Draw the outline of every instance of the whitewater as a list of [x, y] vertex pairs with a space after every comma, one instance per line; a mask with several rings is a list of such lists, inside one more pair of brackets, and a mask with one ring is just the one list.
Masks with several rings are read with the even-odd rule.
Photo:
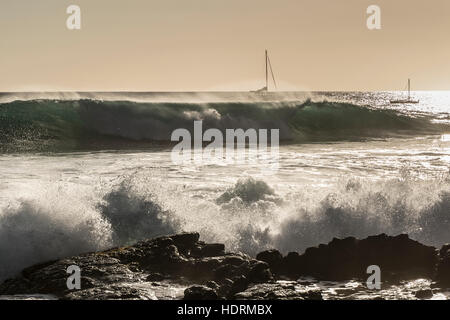
[[[419, 105], [390, 105], [388, 101], [403, 96], [396, 92], [369, 92], [273, 93], [263, 97], [237, 92], [217, 93], [0, 93], [0, 281], [37, 262], [133, 243], [141, 239], [185, 231], [198, 231], [204, 241], [224, 243], [228, 250], [240, 250], [251, 255], [268, 248], [276, 248], [283, 252], [298, 251], [329, 241], [334, 237], [356, 236], [360, 238], [384, 232], [391, 235], [406, 233], [412, 238], [437, 247], [450, 241], [450, 120], [449, 116], [450, 92], [415, 92]], [[266, 170], [256, 163], [226, 163], [218, 160], [214, 163], [182, 165], [172, 163], [170, 134], [177, 128], [193, 129], [193, 120], [203, 120], [204, 128], [231, 129], [280, 129], [279, 170]]]

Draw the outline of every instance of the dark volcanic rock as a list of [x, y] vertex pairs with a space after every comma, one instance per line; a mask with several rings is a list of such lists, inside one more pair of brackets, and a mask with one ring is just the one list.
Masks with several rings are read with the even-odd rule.
[[258, 261], [251, 265], [251, 268], [247, 275], [248, 280], [252, 283], [262, 283], [271, 281], [273, 278], [271, 271], [268, 264], [266, 262]]
[[334, 239], [327, 245], [321, 245], [317, 247], [308, 248], [302, 256], [292, 252], [283, 258], [280, 269], [280, 274], [293, 278], [301, 276], [312, 276], [318, 279], [327, 280], [342, 280], [358, 278], [365, 280], [368, 276], [366, 272], [368, 266], [375, 265], [380, 266], [382, 280], [392, 280], [411, 279], [423, 277], [430, 278], [434, 275], [437, 256], [435, 248], [423, 245], [416, 241], [412, 240], [406, 235], [401, 235], [393, 237], [383, 234], [360, 240], [350, 237], [343, 239]]
[[[256, 299], [321, 299], [320, 290], [306, 287], [300, 283], [294, 286], [274, 281], [289, 278], [296, 279], [301, 276], [309, 276], [325, 280], [343, 280], [355, 278], [367, 279], [366, 268], [371, 265], [378, 265], [381, 269], [382, 281], [421, 278], [431, 278], [437, 270], [436, 280], [444, 284], [450, 284], [450, 246], [444, 246], [438, 255], [435, 249], [421, 244], [410, 239], [405, 235], [390, 237], [384, 234], [360, 240], [350, 237], [342, 240], [334, 239], [329, 244], [307, 249], [303, 255], [293, 252], [284, 257], [276, 250], [262, 251], [255, 260], [243, 253], [225, 253], [223, 244], [209, 244], [199, 241], [199, 233], [184, 233], [139, 242], [131, 246], [116, 248], [96, 253], [89, 253], [35, 265], [25, 269], [15, 278], [0, 284], [0, 295], [35, 294], [52, 294], [63, 299], [154, 299], [162, 297], [180, 298], [183, 290], [185, 299], [215, 299], [219, 298]], [[72, 265], [77, 265], [81, 270], [81, 290], [68, 290], [66, 284], [68, 276], [66, 269]], [[423, 293], [417, 292], [419, 296], [429, 296], [429, 292]]]
[[436, 279], [439, 283], [442, 286], [446, 287], [450, 287], [450, 244], [447, 244], [443, 246], [439, 252], [439, 261], [437, 266], [437, 270]]
[[433, 291], [430, 289], [424, 289], [416, 291], [415, 296], [416, 298], [421, 299], [429, 299], [433, 297]]
[[[115, 299], [133, 299], [141, 297], [152, 297], [151, 293], [139, 284], [150, 282], [155, 287], [155, 282], [170, 281], [177, 283], [204, 283], [215, 280], [218, 284], [218, 289], [223, 297], [227, 295], [234, 283], [229, 279], [240, 276], [247, 277], [256, 283], [270, 280], [272, 276], [267, 264], [253, 259], [244, 254], [225, 254], [223, 244], [209, 244], [199, 241], [199, 233], [185, 233], [177, 235], [161, 237], [150, 240], [142, 241], [132, 246], [116, 248], [97, 253], [90, 253], [68, 258], [36, 265], [26, 269], [17, 277], [6, 281], [0, 285], [0, 295], [17, 294], [31, 294], [38, 293], [55, 295], [61, 298], [80, 298], [84, 299], [101, 297]], [[75, 293], [67, 288], [66, 282], [68, 277], [66, 270], [71, 265], [77, 265], [81, 270], [81, 289]], [[197, 292], [191, 290], [190, 296]], [[105, 290], [105, 294], [100, 294], [101, 290]]]
[[32, 294], [36, 293], [51, 294], [61, 296], [69, 292], [66, 282], [69, 275], [66, 271], [69, 266], [76, 265], [82, 268], [82, 288], [87, 289], [96, 287], [100, 287], [105, 283], [109, 283], [127, 281], [131, 281], [137, 277], [135, 272], [132, 272], [127, 265], [121, 264], [118, 259], [101, 254], [88, 254], [60, 260], [55, 262], [37, 265], [23, 270], [19, 277], [5, 281], [0, 287], [0, 294]]
[[193, 257], [211, 257], [224, 255], [225, 251], [225, 246], [222, 244], [210, 244], [200, 243], [193, 248], [190, 253]]
[[278, 273], [280, 269], [282, 262], [283, 258], [281, 253], [277, 250], [273, 249], [271, 250], [267, 250], [260, 253], [256, 256], [256, 259], [262, 261], [266, 262], [270, 267], [270, 268], [273, 272]]
[[246, 290], [249, 284], [249, 280], [244, 276], [243, 275], [233, 279], [233, 282], [229, 291], [228, 294], [228, 295], [232, 299], [235, 294], [243, 291]]
[[194, 286], [187, 288], [184, 292], [184, 300], [217, 300], [218, 298], [217, 294], [215, 290], [206, 286]]
[[161, 281], [167, 278], [163, 275], [159, 273], [152, 273], [150, 274], [146, 277], [147, 282], [148, 281]]
[[206, 286], [214, 290], [218, 290], [220, 289], [220, 285], [214, 281], [208, 281], [206, 284]]
[[322, 300], [322, 294], [318, 288], [310, 288], [298, 286], [295, 286], [291, 284], [275, 283], [269, 284], [259, 284], [251, 286], [247, 289], [235, 295], [234, 298], [240, 300], [308, 300]]
[[181, 234], [175, 235], [170, 237], [177, 248], [179, 248], [180, 252], [185, 253], [196, 245], [199, 240], [199, 233], [183, 233], [185, 234]]

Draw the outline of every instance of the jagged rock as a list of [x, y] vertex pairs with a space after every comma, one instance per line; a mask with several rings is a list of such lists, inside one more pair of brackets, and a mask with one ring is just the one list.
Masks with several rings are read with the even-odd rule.
[[415, 297], [419, 299], [429, 299], [433, 297], [433, 293], [432, 289], [428, 289], [430, 288], [426, 289], [422, 289], [415, 292]]
[[439, 254], [439, 261], [437, 266], [437, 270], [436, 279], [439, 283], [442, 286], [446, 287], [450, 287], [450, 244], [446, 244], [440, 249]]
[[246, 264], [252, 259], [249, 257], [244, 257], [237, 255], [229, 255], [225, 257], [224, 262], [225, 264], [230, 265], [237, 266], [241, 266]]
[[206, 286], [194, 286], [187, 288], [184, 292], [184, 300], [217, 300], [218, 298], [216, 291]]
[[219, 284], [214, 281], [208, 281], [206, 284], [206, 286], [212, 289], [217, 291], [220, 287]]
[[267, 282], [273, 280], [273, 277], [268, 265], [266, 262], [258, 261], [252, 265], [250, 270], [247, 274], [247, 276], [248, 280], [252, 283], [260, 283]]
[[66, 282], [69, 275], [65, 272], [70, 265], [78, 265], [81, 269], [81, 284], [83, 289], [87, 289], [101, 286], [105, 283], [110, 283], [128, 281], [136, 281], [139, 276], [130, 270], [127, 265], [121, 264], [120, 260], [100, 254], [87, 254], [57, 261], [38, 265], [25, 269], [17, 278], [8, 280], [0, 285], [0, 294], [31, 294], [35, 293], [52, 294], [61, 296], [69, 292]]
[[200, 237], [199, 233], [184, 233], [180, 234], [174, 235], [170, 237], [175, 245], [180, 248], [191, 248], [198, 242]]
[[226, 256], [217, 258], [220, 262], [215, 266], [213, 271], [214, 275], [214, 279], [219, 280], [229, 278], [233, 278], [240, 275], [247, 275], [251, 270], [251, 265], [250, 267], [251, 262], [256, 262], [256, 260], [249, 259], [244, 261], [244, 258], [237, 256], [232, 255], [230, 256]]
[[450, 249], [450, 244], [445, 244], [445, 246], [444, 244], [440, 250], [439, 249], [439, 254], [441, 258], [444, 257], [450, 253], [449, 251]]
[[159, 273], [152, 273], [150, 274], [146, 277], [147, 282], [148, 281], [161, 281], [167, 278], [163, 275]]
[[247, 278], [243, 275], [242, 275], [233, 279], [233, 282], [230, 289], [228, 295], [230, 296], [228, 297], [233, 297], [235, 294], [243, 291], [246, 290], [249, 284], [249, 282]]
[[[329, 244], [307, 249], [303, 255], [293, 252], [284, 257], [276, 250], [270, 250], [259, 253], [256, 260], [243, 253], [225, 253], [223, 244], [207, 244], [199, 240], [199, 233], [184, 233], [179, 235], [167, 236], [139, 242], [131, 246], [115, 248], [96, 253], [89, 253], [35, 265], [25, 269], [16, 278], [10, 279], [0, 284], [0, 295], [35, 294], [50, 294], [63, 299], [153, 299], [167, 296], [172, 298], [181, 296], [186, 287], [191, 287], [185, 293], [186, 298], [196, 297], [201, 298], [238, 298], [308, 299], [319, 298], [319, 293], [301, 285], [292, 287], [274, 281], [286, 278], [296, 279], [301, 276], [309, 276], [325, 280], [344, 280], [354, 278], [367, 279], [366, 269], [370, 265], [379, 265], [382, 273], [382, 281], [393, 279], [431, 278], [437, 269], [436, 281], [450, 285], [450, 245], [444, 246], [438, 255], [435, 249], [411, 240], [405, 235], [394, 237], [379, 235], [360, 240], [351, 237], [340, 240], [334, 238]], [[68, 275], [66, 271], [69, 265], [78, 265], [81, 270], [81, 290], [68, 290], [66, 283]], [[171, 287], [177, 288], [172, 292]]]
[[276, 273], [278, 273], [283, 259], [282, 255], [278, 250], [272, 249], [271, 250], [267, 250], [259, 253], [256, 257], [257, 260], [263, 261], [267, 263], [270, 267], [270, 269]]
[[258, 284], [251, 286], [247, 289], [235, 295], [234, 298], [238, 300], [306, 300], [322, 300], [322, 295], [320, 289], [295, 286], [291, 284], [275, 283], [270, 284], [264, 283], [266, 284]]
[[289, 252], [283, 259], [279, 268], [278, 272], [283, 275], [293, 279], [299, 277], [302, 265], [303, 260], [300, 257], [299, 253], [297, 252]]
[[[255, 283], [271, 279], [271, 274], [267, 264], [253, 259], [243, 254], [225, 254], [223, 244], [207, 244], [199, 241], [198, 233], [185, 233], [178, 235], [161, 237], [150, 240], [142, 241], [132, 246], [116, 248], [97, 253], [91, 253], [65, 259], [43, 263], [26, 269], [18, 277], [7, 281], [0, 285], [0, 294], [7, 294], [50, 293], [62, 297], [85, 297], [96, 292], [98, 288], [117, 288], [116, 283], [127, 283], [156, 282], [169, 279], [180, 283], [189, 282], [203, 283], [214, 280], [220, 283], [220, 291], [225, 297], [233, 286], [226, 280], [240, 276], [249, 276]], [[76, 265], [80, 267], [81, 271], [82, 293], [74, 294], [67, 289], [66, 282], [68, 275], [65, 270], [71, 265]], [[149, 296], [148, 292], [138, 292], [134, 295], [126, 292], [111, 292], [103, 297], [117, 297], [126, 296], [130, 298], [141, 296]], [[199, 253], [198, 248], [202, 248]]]
[[71, 291], [64, 295], [63, 299], [76, 300], [102, 300], [115, 299], [138, 300], [151, 300], [178, 299], [182, 299], [184, 295], [185, 285], [181, 285], [173, 282], [167, 282], [145, 283], [145, 285], [140, 283], [118, 282], [117, 283], [105, 284], [88, 289], [76, 290]]
[[233, 285], [234, 282], [230, 279], [226, 278], [220, 281], [219, 288], [216, 289], [216, 291], [220, 298], [221, 297], [226, 298], [229, 294]]
[[412, 240], [406, 235], [401, 235], [393, 237], [383, 234], [360, 240], [350, 237], [343, 239], [334, 239], [327, 245], [321, 245], [317, 247], [308, 248], [303, 255], [291, 253], [283, 259], [280, 268], [280, 273], [294, 279], [300, 276], [312, 276], [318, 279], [329, 280], [342, 280], [358, 278], [362, 279], [367, 278], [366, 268], [371, 265], [380, 266], [383, 280], [394, 280], [420, 278], [431, 278], [434, 273], [437, 257], [435, 248], [423, 245], [416, 241]]
[[220, 256], [224, 255], [225, 251], [225, 246], [222, 244], [210, 244], [201, 243], [201, 244], [196, 246], [191, 250], [190, 255], [194, 257], [209, 257]]

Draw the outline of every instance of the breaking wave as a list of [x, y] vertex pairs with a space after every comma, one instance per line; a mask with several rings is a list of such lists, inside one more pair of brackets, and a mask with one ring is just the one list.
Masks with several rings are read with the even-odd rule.
[[436, 134], [449, 129], [447, 124], [433, 122], [431, 116], [421, 115], [408, 115], [392, 110], [358, 106], [349, 103], [329, 102], [314, 102], [310, 100], [302, 102], [283, 101], [277, 102], [202, 102], [191, 103], [112, 101], [84, 100], [18, 100], [6, 103], [0, 103], [0, 151], [49, 150], [70, 150], [80, 148], [101, 148], [105, 146], [119, 147], [135, 143], [166, 142], [170, 141], [171, 133], [179, 127], [193, 131], [193, 120], [203, 120], [204, 129], [217, 128], [223, 131], [228, 128], [279, 129], [281, 141], [298, 143], [309, 142], [352, 140], [363, 140], [369, 138], [387, 137], [403, 135]]
[[280, 195], [264, 181], [252, 179], [239, 180], [235, 185], [222, 188], [212, 197], [196, 198], [185, 195], [182, 189], [167, 186], [151, 179], [134, 175], [123, 178], [101, 191], [93, 191], [86, 185], [82, 191], [54, 185], [28, 199], [21, 199], [16, 203], [0, 210], [0, 280], [13, 275], [25, 267], [38, 262], [135, 242], [142, 239], [184, 231], [199, 231], [203, 240], [225, 243], [228, 250], [240, 250], [253, 255], [266, 248], [276, 248], [284, 252], [304, 250], [308, 247], [329, 241], [334, 237], [354, 236], [361, 237], [382, 233], [392, 234], [407, 233], [414, 239], [437, 247], [450, 241], [450, 180], [446, 177], [430, 180], [421, 180], [410, 177], [381, 181], [349, 180], [343, 181], [331, 189], [298, 191], [292, 194]]

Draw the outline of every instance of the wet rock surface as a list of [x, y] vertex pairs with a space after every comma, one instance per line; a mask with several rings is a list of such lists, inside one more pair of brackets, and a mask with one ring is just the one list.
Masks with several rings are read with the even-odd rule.
[[446, 244], [440, 249], [439, 254], [439, 261], [437, 267], [437, 271], [436, 280], [442, 285], [448, 287], [450, 287], [450, 244]]
[[297, 278], [301, 276], [311, 276], [321, 280], [343, 280], [357, 278], [367, 278], [367, 267], [373, 265], [379, 266], [382, 272], [384, 280], [402, 280], [422, 278], [430, 278], [434, 277], [438, 256], [435, 247], [426, 246], [416, 241], [412, 240], [406, 235], [401, 235], [393, 237], [382, 234], [361, 240], [351, 237], [343, 239], [334, 239], [326, 245], [321, 245], [307, 249], [303, 255], [296, 253], [290, 253], [273, 267], [278, 270], [278, 274], [293, 278]]
[[[310, 276], [315, 281], [323, 280], [338, 281], [357, 279], [364, 281], [369, 276], [366, 272], [368, 265], [378, 265], [382, 273], [382, 281], [397, 283], [405, 280], [422, 278], [431, 279], [441, 287], [450, 287], [450, 245], [444, 246], [440, 251], [412, 240], [405, 235], [391, 237], [383, 234], [360, 240], [354, 238], [334, 239], [329, 244], [307, 249], [303, 254], [292, 252], [284, 256], [276, 250], [263, 251], [254, 258], [242, 253], [227, 253], [223, 244], [208, 244], [199, 240], [199, 233], [185, 233], [138, 242], [131, 246], [116, 248], [100, 252], [86, 254], [38, 264], [25, 269], [15, 278], [7, 280], [0, 285], [0, 295], [51, 295], [61, 299], [178, 299], [195, 300], [228, 299], [266, 299], [313, 300], [344, 295], [350, 296], [367, 289], [350, 287], [331, 289], [335, 284], [311, 286], [297, 279]], [[81, 268], [81, 290], [69, 290], [66, 283], [69, 275], [66, 271], [71, 264]], [[428, 287], [411, 290], [411, 296], [421, 299], [433, 298], [433, 291]], [[335, 293], [326, 295], [327, 290]]]
[[218, 299], [218, 296], [216, 291], [212, 288], [205, 286], [194, 286], [187, 288], [184, 292], [184, 300], [214, 300]]
[[322, 300], [322, 296], [320, 288], [310, 288], [305, 286], [301, 286], [297, 284], [287, 283], [278, 283], [268, 283], [252, 285], [246, 290], [236, 294], [234, 298], [241, 300]]
[[433, 293], [432, 289], [426, 288], [428, 289], [421, 289], [415, 292], [415, 297], [419, 299], [429, 299], [433, 297]]

